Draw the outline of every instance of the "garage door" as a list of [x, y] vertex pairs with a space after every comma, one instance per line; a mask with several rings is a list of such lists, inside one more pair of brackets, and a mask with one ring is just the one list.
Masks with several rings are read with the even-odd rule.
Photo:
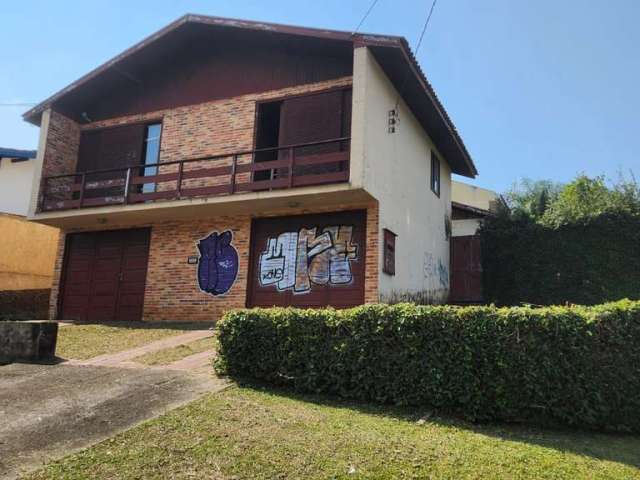
[[149, 246], [149, 229], [136, 229], [103, 232], [81, 233], [68, 235], [61, 287], [61, 306], [59, 318], [63, 319], [87, 321], [131, 320], [141, 320], [142, 315]]
[[337, 308], [351, 307], [364, 303], [364, 288], [366, 247], [366, 211], [359, 210], [339, 213], [271, 218], [254, 220], [251, 232], [251, 248], [249, 288], [247, 300], [247, 306], [281, 306], [314, 307], [333, 306]]

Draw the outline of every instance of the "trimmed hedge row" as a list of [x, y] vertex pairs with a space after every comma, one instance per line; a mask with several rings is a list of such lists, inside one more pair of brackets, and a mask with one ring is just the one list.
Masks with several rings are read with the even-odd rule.
[[511, 308], [396, 305], [368, 305], [349, 310], [252, 309], [229, 312], [219, 324], [219, 357], [215, 368], [222, 374], [292, 387], [297, 391], [329, 394], [363, 401], [421, 406], [459, 415], [474, 421], [503, 421], [552, 422], [581, 427], [621, 431], [640, 431], [640, 302], [623, 301], [592, 307]]

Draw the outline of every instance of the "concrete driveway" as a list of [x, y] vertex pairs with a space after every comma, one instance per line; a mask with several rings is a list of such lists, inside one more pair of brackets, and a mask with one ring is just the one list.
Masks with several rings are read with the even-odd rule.
[[208, 372], [160, 368], [128, 368], [120, 366], [75, 365], [62, 363], [54, 365], [13, 364], [0, 367], [0, 478], [15, 478], [21, 471], [34, 469], [49, 461], [109, 437], [138, 423], [193, 400], [204, 393], [223, 389], [226, 384], [213, 376], [209, 367]]

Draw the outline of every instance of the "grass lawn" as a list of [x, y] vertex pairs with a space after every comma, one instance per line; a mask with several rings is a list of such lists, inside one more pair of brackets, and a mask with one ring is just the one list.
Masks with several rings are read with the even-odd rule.
[[48, 465], [26, 479], [108, 479], [215, 478], [250, 479], [347, 478], [526, 479], [640, 479], [640, 437], [550, 430], [516, 426], [474, 426], [463, 422], [434, 418], [420, 421], [422, 411], [329, 401], [323, 398], [233, 387], [221, 393], [209, 395], [157, 419], [147, 422], [84, 451]]
[[115, 322], [111, 323], [70, 325], [59, 327], [56, 354], [60, 358], [84, 360], [107, 353], [113, 353], [137, 347], [170, 336], [186, 333], [191, 330], [209, 328], [212, 324], [203, 322], [198, 324], [182, 323]]
[[132, 361], [150, 366], [159, 365], [166, 365], [191, 355], [205, 351], [214, 349], [216, 346], [214, 336], [197, 340], [187, 344], [181, 345], [171, 348], [162, 350], [155, 352], [151, 352], [136, 358]]

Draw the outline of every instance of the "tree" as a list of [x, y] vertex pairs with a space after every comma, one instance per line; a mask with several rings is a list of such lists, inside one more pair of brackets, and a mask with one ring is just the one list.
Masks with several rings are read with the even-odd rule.
[[562, 188], [561, 184], [548, 180], [533, 180], [525, 178], [514, 184], [512, 188], [503, 196], [513, 218], [526, 219], [536, 221], [540, 220], [549, 206], [557, 197]]
[[562, 188], [554, 199], [549, 204], [542, 216], [537, 219], [543, 225], [554, 228], [570, 224], [583, 223], [606, 214], [624, 214], [636, 216], [640, 216], [640, 189], [633, 175], [629, 180], [621, 176], [617, 182], [610, 187], [606, 184], [604, 176], [592, 178], [582, 174], [573, 181]]

